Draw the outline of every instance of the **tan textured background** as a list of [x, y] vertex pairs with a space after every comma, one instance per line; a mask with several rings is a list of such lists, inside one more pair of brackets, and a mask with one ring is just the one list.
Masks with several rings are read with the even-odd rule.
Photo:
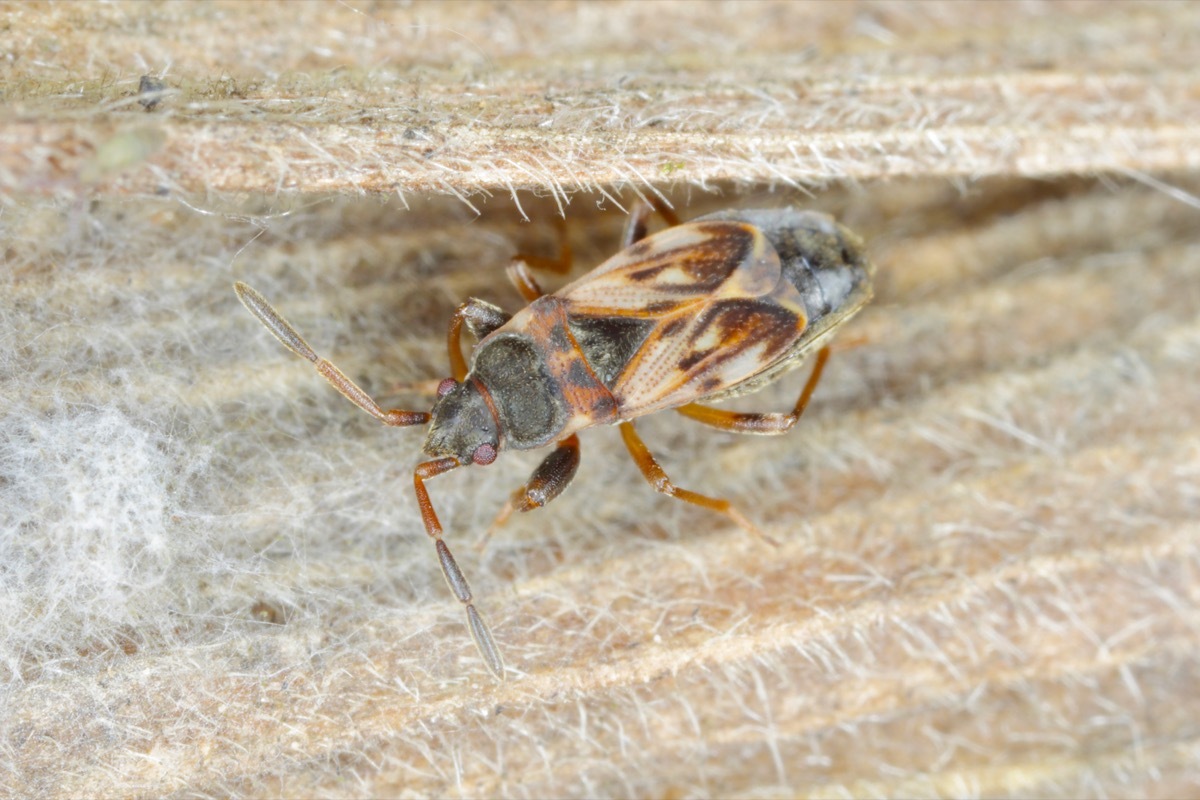
[[[0, 582], [0, 793], [22, 796], [810, 796], [850, 795], [1195, 796], [1200, 793], [1200, 588], [1200, 175], [1196, 5], [796, 4], [413, 5], [116, 4], [7, 5], [0, 137]], [[641, 429], [679, 484], [731, 497], [784, 545], [773, 552], [707, 514], [654, 495], [636, 473], [612, 429], [587, 435], [577, 483], [552, 507], [513, 522], [480, 557], [468, 546], [537, 457], [511, 453], [492, 467], [436, 480], [430, 488], [514, 673], [503, 687], [491, 682], [471, 647], [420, 527], [409, 480], [421, 433], [381, 430], [281, 348], [236, 303], [229, 282], [248, 279], [276, 302], [317, 348], [373, 390], [445, 373], [444, 322], [468, 294], [516, 306], [502, 268], [515, 249], [553, 250], [552, 216], [563, 207], [580, 270], [610, 254], [631, 201], [659, 189], [688, 217], [723, 206], [800, 204], [830, 210], [867, 238], [880, 269], [878, 301], [846, 332], [863, 343], [837, 355], [805, 421], [786, 439], [732, 438], [665, 416]], [[170, 94], [149, 114], [132, 95], [141, 73], [163, 74]], [[803, 380], [796, 375], [739, 406], [784, 408]]]

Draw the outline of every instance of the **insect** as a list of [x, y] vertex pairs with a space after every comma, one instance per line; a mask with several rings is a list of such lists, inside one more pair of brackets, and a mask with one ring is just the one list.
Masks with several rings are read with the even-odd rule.
[[[636, 206], [625, 229], [622, 250], [586, 275], [547, 295], [530, 272], [530, 265], [568, 268], [569, 250], [557, 261], [515, 256], [508, 274], [529, 305], [511, 316], [492, 304], [472, 297], [456, 309], [448, 328], [450, 376], [438, 383], [432, 411], [385, 410], [330, 362], [320, 357], [260, 294], [240, 281], [234, 287], [242, 303], [292, 352], [314, 364], [319, 373], [354, 404], [388, 426], [430, 425], [422, 449], [431, 458], [414, 468], [414, 487], [422, 519], [448, 585], [463, 606], [473, 641], [492, 675], [503, 681], [505, 669], [499, 647], [476, 605], [469, 585], [443, 537], [444, 530], [427, 492], [426, 481], [462, 466], [492, 464], [503, 449], [554, 448], [509, 500], [496, 519], [500, 525], [512, 511], [526, 512], [548, 504], [568, 486], [580, 462], [578, 431], [598, 425], [616, 425], [638, 469], [657, 491], [721, 513], [748, 531], [762, 535], [729, 501], [689, 491], [673, 484], [636, 432], [633, 419], [667, 409], [723, 431], [777, 435], [789, 430], [804, 411], [829, 357], [828, 337], [871, 298], [874, 269], [858, 237], [825, 214], [793, 209], [722, 211], [682, 224], [666, 205]], [[739, 413], [699, 404], [753, 392], [800, 363], [815, 350], [815, 365], [794, 407], [789, 412]], [[463, 326], [477, 339], [469, 365], [460, 343]], [[669, 227], [647, 236], [649, 218], [657, 210]]]

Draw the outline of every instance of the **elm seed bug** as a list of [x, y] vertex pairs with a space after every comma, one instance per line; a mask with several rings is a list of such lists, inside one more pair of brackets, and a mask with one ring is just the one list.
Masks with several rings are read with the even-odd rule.
[[[239, 281], [234, 288], [244, 306], [295, 354], [313, 363], [318, 372], [349, 400], [387, 426], [430, 425], [422, 449], [431, 459], [414, 468], [414, 485], [421, 516], [450, 589], [465, 608], [469, 631], [489, 671], [503, 681], [504, 660], [489, 628], [476, 608], [470, 587], [443, 538], [443, 529], [426, 490], [425, 481], [467, 464], [490, 465], [503, 449], [534, 449], [553, 444], [554, 448], [495, 518], [497, 527], [514, 511], [526, 512], [545, 505], [567, 488], [580, 462], [578, 431], [598, 425], [618, 425], [626, 447], [645, 479], [659, 492], [722, 514], [743, 528], [766, 539], [729, 501], [686, 490], [673, 484], [635, 430], [633, 419], [667, 408], [722, 431], [779, 435], [791, 429], [806, 408], [829, 357], [828, 338], [871, 298], [874, 271], [857, 236], [824, 214], [793, 209], [722, 211], [682, 224], [668, 206], [639, 204], [626, 224], [622, 250], [586, 275], [547, 295], [529, 271], [531, 266], [568, 270], [571, 259], [566, 244], [558, 260], [515, 256], [507, 274], [529, 304], [511, 317], [493, 304], [472, 297], [458, 307], [448, 326], [448, 350], [452, 376], [439, 382], [432, 412], [385, 410], [331, 363], [320, 357], [259, 293]], [[755, 391], [798, 365], [816, 349], [815, 364], [791, 412], [740, 413], [698, 404]], [[463, 325], [477, 340], [469, 366], [460, 345]], [[669, 227], [647, 236], [648, 219], [656, 210]]]

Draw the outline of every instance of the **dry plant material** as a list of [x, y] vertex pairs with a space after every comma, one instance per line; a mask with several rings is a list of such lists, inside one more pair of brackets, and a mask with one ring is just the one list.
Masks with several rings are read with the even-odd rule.
[[[0, 658], [0, 794], [15, 796], [811, 796], [850, 795], [1195, 796], [1200, 765], [1200, 281], [1196, 5], [1171, 3], [875, 4], [234, 4], [7, 4], [0, 132]], [[466, 295], [517, 307], [500, 274], [513, 251], [554, 252], [553, 218], [561, 209], [577, 264], [598, 264], [618, 249], [624, 208], [658, 191], [689, 218], [727, 207], [812, 206], [862, 234], [878, 267], [877, 298], [845, 331], [863, 345], [837, 354], [794, 435], [755, 441], [703, 431], [668, 414], [645, 420], [667, 471], [685, 485], [718, 487], [781, 545], [771, 554], [724, 519], [648, 493], [617, 431], [596, 430], [572, 491], [533, 517], [516, 517], [471, 567], [508, 660], [527, 672], [500, 686], [486, 678], [428, 554], [411, 489], [411, 452], [257, 337], [228, 284], [250, 278], [365, 389], [377, 395], [444, 370], [445, 321]], [[438, 506], [464, 530], [483, 528], [536, 461], [519, 453], [439, 486]], [[790, 406], [803, 379], [786, 378], [735, 410]], [[137, 87], [145, 74], [166, 84], [150, 111]], [[807, 200], [792, 188], [836, 180]]]
[[[1, 512], [3, 553], [8, 778], [12, 794], [380, 795], [854, 793], [1078, 794], [1096, 786], [1142, 795], [1187, 795], [1195, 780], [1198, 571], [1200, 289], [1196, 210], [1134, 182], [990, 180], [963, 194], [938, 182], [828, 191], [814, 205], [847, 221], [869, 241], [879, 268], [878, 297], [848, 328], [864, 344], [833, 357], [800, 427], [792, 436], [745, 441], [658, 416], [643, 425], [670, 475], [684, 485], [718, 487], [781, 545], [770, 553], [736, 526], [649, 493], [616, 432], [593, 431], [572, 492], [500, 531], [470, 568], [518, 679], [493, 686], [461, 633], [461, 612], [431, 569], [411, 490], [411, 451], [262, 341], [228, 289], [230, 278], [251, 276], [363, 388], [378, 394], [444, 369], [445, 320], [465, 295], [515, 307], [497, 242], [552, 253], [555, 232], [520, 226], [511, 207], [464, 225], [458, 201], [423, 201], [401, 217], [372, 201], [332, 200], [271, 218], [200, 217], [168, 199], [77, 208], [19, 207], [5, 217], [13, 237], [5, 279]], [[460, 530], [482, 529], [535, 462], [516, 452], [493, 466], [438, 485], [438, 501]], [[597, 263], [614, 250], [623, 215], [573, 206], [567, 227], [579, 263]], [[734, 407], [787, 407], [804, 379], [786, 379]], [[532, 214], [553, 214], [553, 202], [522, 197]], [[728, 202], [711, 197], [688, 208], [698, 216]], [[1195, 178], [1171, 176], [1174, 186], [1196, 192]]]
[[[151, 7], [135, 2], [97, 6], [14, 4], [9, 10], [6, 112], [0, 120], [0, 191], [77, 192], [80, 182], [104, 192], [307, 192], [452, 193], [477, 207], [486, 195], [525, 187], [554, 194], [562, 205], [575, 192], [599, 193], [669, 180], [707, 186], [717, 181], [798, 185], [884, 176], [1052, 175], [1077, 172], [1180, 169], [1200, 167], [1200, 104], [1195, 53], [1200, 51], [1200, 6], [1188, 3], [753, 3], [680, 5], [631, 3], [405, 5], [174, 3]], [[138, 87], [146, 73], [165, 84], [156, 112], [147, 115]]]

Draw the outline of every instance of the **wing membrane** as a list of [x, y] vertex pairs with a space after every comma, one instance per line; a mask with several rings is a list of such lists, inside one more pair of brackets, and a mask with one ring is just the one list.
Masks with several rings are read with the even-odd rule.
[[[611, 388], [623, 416], [627, 418], [677, 406], [732, 387], [757, 375], [788, 354], [794, 344], [803, 334], [808, 322], [798, 304], [789, 307], [770, 295], [762, 298], [725, 299], [713, 301], [697, 313], [684, 312], [685, 322], [669, 335], [650, 335]], [[671, 324], [668, 320], [658, 331]]]
[[[783, 276], [779, 256], [757, 227], [733, 221], [709, 221], [672, 227], [634, 245], [558, 292], [577, 328], [595, 327], [605, 319], [640, 320], [644, 324], [626, 327], [637, 332], [641, 342], [590, 342], [586, 349], [606, 359], [604, 377], [624, 419], [683, 404], [751, 378], [788, 353], [807, 325], [802, 297]], [[623, 354], [618, 363], [606, 364], [617, 351]]]
[[779, 258], [759, 229], [743, 222], [712, 221], [675, 226], [647, 238], [616, 255], [579, 280], [565, 287], [555, 294], [569, 301], [571, 314], [591, 316], [613, 315], [656, 318], [717, 297], [756, 297], [770, 292], [779, 282], [782, 272]]

